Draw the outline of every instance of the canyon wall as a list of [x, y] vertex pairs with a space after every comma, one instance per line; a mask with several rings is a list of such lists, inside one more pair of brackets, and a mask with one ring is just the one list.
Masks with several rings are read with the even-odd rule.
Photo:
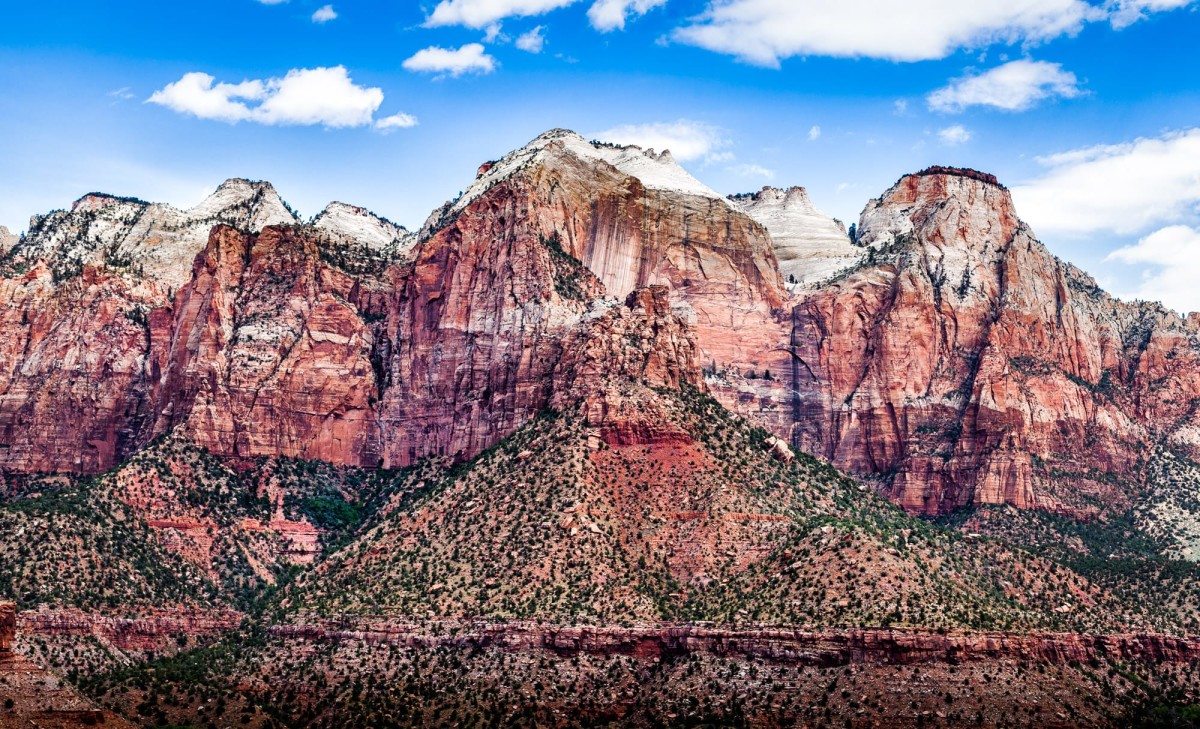
[[[863, 211], [858, 241], [868, 251], [863, 263], [848, 275], [804, 297], [793, 313], [794, 442], [802, 449], [824, 456], [850, 472], [877, 479], [883, 491], [911, 512], [944, 513], [972, 503], [1000, 503], [1085, 514], [1128, 503], [1151, 439], [1174, 431], [1179, 420], [1193, 417], [1200, 367], [1196, 353], [1196, 325], [1155, 305], [1119, 302], [1104, 294], [1087, 275], [1053, 257], [1018, 218], [1008, 192], [991, 178], [943, 169], [906, 177]], [[1158, 395], [1166, 382], [1177, 388], [1169, 397]]]

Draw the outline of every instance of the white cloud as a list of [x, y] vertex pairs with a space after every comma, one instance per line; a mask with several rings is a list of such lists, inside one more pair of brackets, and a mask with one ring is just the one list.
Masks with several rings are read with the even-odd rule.
[[425, 25], [430, 27], [459, 25], [475, 28], [484, 28], [509, 17], [535, 16], [573, 4], [576, 0], [441, 0], [426, 21]]
[[1103, 17], [1103, 11], [1082, 0], [915, 0], [899, 3], [892, 0], [843, 0], [833, 3], [822, 0], [716, 0], [705, 13], [673, 34], [677, 40], [734, 56], [749, 63], [776, 68], [782, 58], [801, 55], [878, 58], [899, 61], [940, 60], [959, 48], [981, 47], [994, 42], [1040, 42], [1079, 31], [1085, 22]]
[[1154, 227], [1182, 221], [1200, 207], [1200, 127], [1152, 138], [1143, 138], [1124, 144], [1095, 146], [1066, 152], [1038, 159], [1048, 170], [1044, 175], [1012, 190], [1021, 215], [1040, 233], [1079, 235], [1101, 231], [1125, 234], [1143, 232]]
[[404, 61], [401, 66], [410, 71], [441, 74], [456, 77], [469, 73], [487, 74], [495, 71], [496, 63], [494, 57], [486, 53], [483, 44], [471, 43], [456, 49], [451, 49], [434, 46], [423, 49]]
[[896, 114], [902, 116], [906, 114], [908, 110], [908, 101], [905, 99], [897, 99], [894, 103], [894, 110]]
[[961, 125], [955, 125], [941, 129], [937, 133], [939, 138], [942, 143], [949, 146], [954, 146], [968, 142], [972, 137], [972, 133]]
[[1136, 244], [1119, 248], [1108, 255], [1105, 260], [1135, 265], [1149, 265], [1140, 283], [1127, 297], [1160, 301], [1169, 307], [1184, 312], [1200, 310], [1200, 288], [1195, 284], [1200, 278], [1200, 231], [1184, 225], [1176, 225], [1163, 228], [1139, 240]]
[[120, 100], [125, 101], [135, 98], [135, 94], [131, 91], [130, 87], [123, 87], [109, 92], [108, 92], [107, 96]]
[[269, 125], [320, 125], [331, 128], [358, 127], [371, 124], [375, 113], [384, 99], [382, 89], [355, 85], [344, 66], [330, 68], [292, 69], [285, 77], [262, 80], [246, 80], [236, 84], [217, 83], [212, 75], [200, 72], [187, 73], [180, 79], [155, 92], [147, 101], [181, 113], [205, 119], [234, 123], [243, 121]]
[[392, 131], [398, 129], [415, 127], [419, 123], [416, 117], [405, 113], [399, 113], [380, 118], [375, 121], [374, 126], [377, 130], [386, 131]]
[[1146, 17], [1152, 13], [1172, 10], [1191, 5], [1194, 0], [1116, 0], [1110, 3], [1111, 12], [1110, 21], [1113, 27], [1119, 29], [1132, 24]]
[[638, 16], [644, 15], [652, 9], [664, 5], [668, 0], [596, 0], [589, 9], [587, 14], [591, 24], [595, 29], [605, 32], [624, 29], [627, 18], [631, 15]]
[[774, 179], [776, 173], [772, 170], [756, 164], [741, 164], [727, 169], [731, 172], [739, 176], [746, 177], [759, 177], [769, 179]]
[[541, 53], [543, 49], [545, 41], [544, 30], [543, 26], [539, 25], [516, 38], [515, 44], [518, 49], [535, 54]]
[[822, 132], [820, 126], [815, 125], [810, 128], [808, 133], [808, 137], [809, 141], [814, 141], [820, 138]]
[[988, 106], [1009, 111], [1022, 111], [1047, 98], [1072, 98], [1081, 94], [1074, 73], [1063, 70], [1060, 64], [1041, 61], [1017, 60], [991, 69], [981, 74], [967, 76], [954, 80], [947, 86], [930, 93], [926, 100], [930, 108], [937, 111], [956, 113], [972, 106]]
[[261, 80], [246, 81], [236, 84], [216, 83], [213, 76], [200, 72], [189, 72], [176, 81], [153, 93], [147, 102], [161, 105], [181, 113], [191, 114], [200, 118], [230, 122], [247, 121], [253, 119], [253, 112], [244, 101], [260, 101], [266, 94], [266, 84]]
[[314, 23], [322, 24], [336, 19], [338, 16], [332, 5], [327, 4], [321, 7], [312, 14], [311, 18]]
[[690, 120], [683, 119], [673, 122], [623, 125], [592, 135], [595, 139], [622, 144], [632, 144], [659, 151], [670, 150], [674, 158], [680, 161], [704, 160], [708, 162], [725, 161], [732, 159], [732, 154], [722, 150], [730, 143], [723, 130], [712, 125]]
[[484, 43], [506, 42], [510, 39], [502, 33], [502, 24], [498, 22], [487, 26], [485, 30]]

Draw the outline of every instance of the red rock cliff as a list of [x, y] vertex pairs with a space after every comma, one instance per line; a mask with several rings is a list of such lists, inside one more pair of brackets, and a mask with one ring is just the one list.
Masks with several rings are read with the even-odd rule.
[[794, 311], [795, 442], [853, 472], [876, 477], [889, 495], [911, 512], [943, 513], [974, 502], [1087, 512], [1098, 502], [1120, 505], [1128, 496], [1118, 484], [1140, 482], [1139, 463], [1151, 435], [1190, 412], [1180, 404], [1148, 396], [1165, 378], [1196, 394], [1195, 327], [1156, 306], [1124, 304], [1104, 295], [1086, 275], [1053, 257], [1017, 217], [1008, 191], [982, 176], [934, 171], [906, 177], [863, 212], [858, 242], [872, 249], [867, 263], [841, 281], [809, 296]]
[[16, 618], [16, 606], [12, 603], [4, 602], [0, 604], [0, 653], [9, 652], [15, 638]]

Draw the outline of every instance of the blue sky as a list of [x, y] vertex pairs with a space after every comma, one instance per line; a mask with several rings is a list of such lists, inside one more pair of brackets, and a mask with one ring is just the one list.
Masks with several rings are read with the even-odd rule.
[[1200, 3], [1187, 0], [840, 0], [430, 0], [424, 3], [231, 0], [103, 3], [50, 0], [6, 8], [0, 42], [0, 224], [22, 231], [30, 215], [65, 206], [87, 191], [98, 190], [189, 206], [229, 176], [268, 179], [306, 217], [334, 199], [359, 204], [411, 227], [469, 183], [477, 166], [554, 127], [569, 127], [591, 137], [668, 146], [690, 171], [713, 188], [734, 192], [804, 184], [819, 207], [848, 222], [903, 173], [934, 164], [965, 165], [992, 172], [1014, 189], [1019, 211], [1055, 253], [1084, 267], [1116, 294], [1162, 299], [1175, 308], [1200, 308], [1200, 91], [1195, 39], [1200, 38]]

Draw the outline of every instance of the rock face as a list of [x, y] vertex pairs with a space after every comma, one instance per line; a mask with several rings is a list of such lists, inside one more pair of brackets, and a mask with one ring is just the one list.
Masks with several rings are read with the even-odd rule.
[[759, 193], [731, 196], [731, 200], [767, 229], [774, 243], [774, 250], [779, 262], [780, 272], [791, 289], [802, 290], [812, 287], [857, 263], [865, 251], [852, 243], [843, 225], [817, 209], [812, 203], [804, 187], [793, 187], [786, 190], [765, 186]]
[[426, 234], [505, 240], [516, 234], [555, 239], [562, 250], [579, 260], [603, 285], [605, 294], [622, 299], [632, 290], [651, 285], [664, 285], [695, 334], [700, 356], [714, 395], [726, 406], [786, 432], [790, 393], [785, 382], [791, 366], [787, 350], [790, 328], [788, 299], [769, 234], [740, 208], [692, 178], [666, 153], [591, 143], [571, 131], [553, 130], [482, 170], [481, 175], [459, 200], [435, 213], [425, 227]]
[[136, 617], [116, 617], [86, 612], [74, 609], [48, 609], [44, 607], [37, 610], [21, 612], [12, 623], [20, 627], [21, 635], [54, 636], [88, 636], [100, 639], [122, 651], [135, 650], [159, 650], [181, 636], [194, 637], [207, 637], [218, 636], [234, 630], [240, 626], [245, 616], [233, 610], [194, 610], [184, 609], [160, 610]]
[[91, 472], [104, 470], [143, 444], [151, 418], [147, 398], [153, 384], [149, 366], [151, 343], [150, 311], [165, 301], [165, 291], [154, 282], [107, 273], [88, 264], [78, 276], [58, 283], [49, 267], [41, 262], [22, 275], [0, 279], [0, 326], [5, 334], [0, 344], [0, 445], [0, 470], [28, 472]]
[[154, 433], [161, 434], [181, 425], [196, 443], [220, 455], [246, 458], [285, 455], [352, 465], [377, 465], [379, 433], [372, 404], [379, 395], [371, 358], [375, 337], [355, 303], [364, 287], [347, 273], [323, 262], [314, 238], [296, 229], [269, 227], [256, 236], [223, 226], [215, 228], [205, 251], [196, 258], [191, 282], [178, 292], [171, 306], [155, 312], [151, 323], [157, 384], [152, 400], [157, 417]]
[[[484, 164], [465, 194], [434, 212], [417, 236], [357, 207], [334, 202], [304, 227], [268, 184], [233, 180], [190, 211], [97, 194], [38, 219], [5, 260], [0, 291], [0, 471], [97, 473], [113, 466], [156, 437], [176, 429], [218, 456], [240, 459], [287, 456], [358, 466], [405, 467], [428, 455], [463, 459], [482, 452], [564, 397], [582, 399], [615, 438], [655, 438], [652, 415], [600, 383], [630, 378], [705, 388], [724, 405], [806, 450], [867, 478], [911, 512], [942, 513], [973, 503], [1003, 503], [1084, 514], [1128, 503], [1150, 443], [1164, 442], [1190, 457], [1200, 456], [1200, 319], [1183, 319], [1156, 306], [1115, 302], [1082, 272], [1053, 258], [1018, 218], [1007, 191], [989, 175], [940, 167], [906, 177], [865, 209], [854, 244], [795, 187], [726, 199], [692, 178], [667, 153], [595, 143], [556, 129], [499, 160]], [[798, 282], [790, 293], [780, 269]]]
[[[865, 263], [850, 276], [808, 296], [794, 310], [795, 443], [851, 471], [879, 478], [883, 489], [910, 512], [943, 513], [971, 503], [1003, 503], [1089, 514], [1103, 505], [1126, 504], [1129, 496], [1118, 484], [1140, 481], [1139, 458], [1152, 434], [1169, 432], [1191, 412], [1183, 405], [1197, 389], [1196, 325], [1156, 306], [1120, 303], [1105, 295], [1087, 275], [1054, 258], [1017, 217], [1007, 190], [985, 176], [941, 168], [904, 178], [862, 213], [859, 242], [869, 251]], [[1166, 381], [1178, 387], [1178, 399], [1150, 395]]]
[[0, 602], [0, 653], [5, 653], [10, 651], [15, 638], [16, 620], [16, 608], [15, 604], [8, 602]]
[[706, 389], [699, 363], [698, 346], [692, 333], [678, 314], [670, 308], [667, 287], [652, 286], [629, 293], [624, 305], [594, 312], [568, 337], [555, 373], [555, 390], [551, 405], [561, 409], [580, 402], [584, 403], [587, 422], [601, 429], [601, 437], [611, 445], [649, 444], [692, 439], [669, 422], [643, 394], [622, 385], [632, 382], [658, 387], [676, 389], [686, 385], [702, 391]]

